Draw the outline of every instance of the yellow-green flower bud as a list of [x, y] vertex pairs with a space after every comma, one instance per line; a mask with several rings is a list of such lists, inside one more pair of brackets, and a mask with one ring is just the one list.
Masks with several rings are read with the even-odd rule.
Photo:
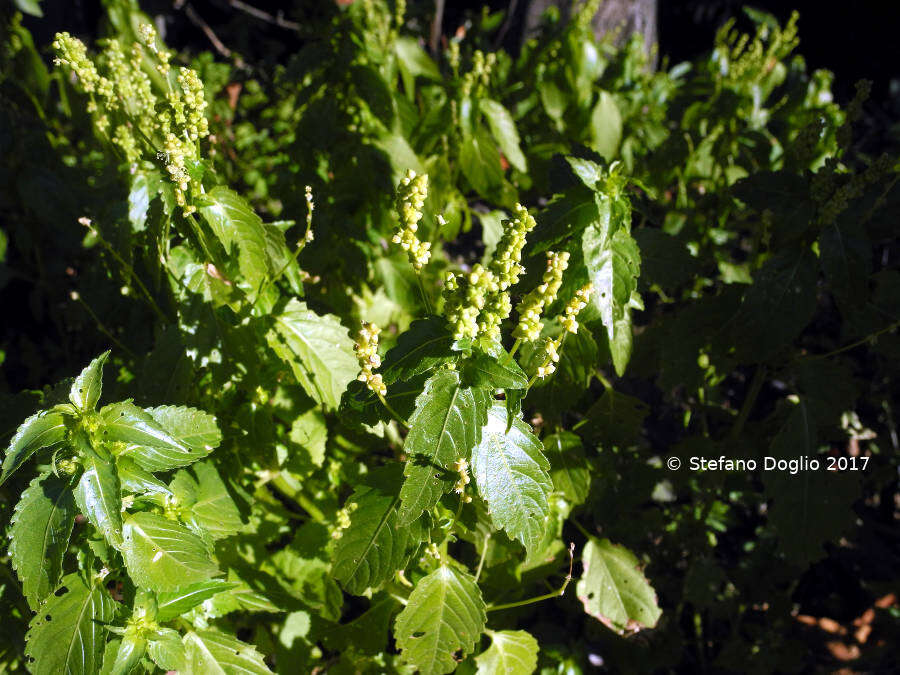
[[421, 242], [416, 235], [418, 224], [422, 217], [422, 211], [428, 188], [428, 174], [417, 175], [411, 168], [400, 183], [397, 189], [396, 202], [395, 206], [400, 220], [400, 227], [391, 240], [400, 245], [407, 253], [415, 269], [419, 270], [427, 264], [430, 258], [431, 242]]
[[535, 340], [540, 336], [543, 325], [540, 319], [544, 308], [552, 304], [561, 285], [563, 272], [567, 267], [570, 254], [566, 252], [557, 253], [548, 251], [547, 258], [547, 267], [543, 276], [542, 283], [525, 296], [518, 306], [519, 322], [513, 332], [513, 336], [520, 339]]
[[380, 330], [377, 325], [363, 322], [354, 347], [361, 370], [358, 379], [366, 384], [369, 389], [383, 397], [387, 391], [381, 375], [372, 372], [381, 365], [381, 359], [378, 353], [379, 334]]
[[565, 313], [561, 321], [563, 327], [566, 331], [574, 334], [577, 333], [578, 327], [577, 317], [581, 310], [587, 306], [594, 286], [589, 282], [577, 291], [567, 304], [565, 309]]

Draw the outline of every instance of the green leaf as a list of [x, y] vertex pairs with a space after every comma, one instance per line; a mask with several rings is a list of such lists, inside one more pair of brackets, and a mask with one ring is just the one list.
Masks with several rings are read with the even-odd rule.
[[93, 411], [101, 397], [103, 368], [111, 352], [107, 351], [96, 358], [83, 370], [75, 380], [71, 388], [69, 399], [81, 412]]
[[623, 126], [621, 114], [613, 96], [609, 93], [601, 90], [598, 94], [598, 100], [592, 111], [590, 120], [591, 146], [608, 161], [612, 160], [617, 154], [622, 137]]
[[249, 286], [248, 293], [253, 298], [270, 271], [266, 250], [266, 236], [262, 221], [245, 199], [228, 188], [217, 186], [204, 196], [210, 203], [198, 209], [229, 255], [237, 254], [238, 266], [244, 279]]
[[40, 0], [15, 0], [16, 7], [21, 11], [26, 14], [37, 17], [43, 17], [43, 13], [40, 6]]
[[171, 497], [172, 493], [167, 485], [139, 466], [134, 460], [127, 456], [119, 456], [116, 461], [117, 471], [121, 485], [122, 492], [153, 497], [157, 503], [164, 504], [167, 497]]
[[403, 480], [399, 463], [371, 473], [355, 490], [347, 503], [351, 511], [350, 526], [343, 531], [335, 546], [333, 558], [333, 575], [349, 592], [359, 596], [368, 588], [376, 588], [392, 578], [404, 565], [409, 555], [410, 542], [410, 527], [399, 527], [396, 508], [399, 502], [399, 491]]
[[501, 164], [500, 155], [491, 136], [487, 134], [486, 130], [479, 128], [475, 133], [465, 136], [460, 149], [459, 162], [463, 174], [474, 190], [483, 196], [489, 197], [500, 188], [503, 181], [503, 170]]
[[288, 469], [297, 473], [310, 473], [313, 467], [321, 467], [325, 459], [326, 444], [328, 437], [328, 431], [325, 417], [319, 408], [312, 408], [294, 419], [289, 434], [290, 441], [300, 448], [300, 453], [296, 447], [292, 449], [284, 464]]
[[435, 63], [419, 45], [417, 40], [408, 36], [399, 36], [394, 43], [394, 48], [402, 68], [406, 69], [412, 76], [421, 76], [440, 82], [442, 78], [440, 71]]
[[359, 368], [348, 332], [334, 315], [319, 315], [308, 309], [305, 303], [292, 299], [282, 311], [274, 316], [274, 325], [267, 335], [268, 344], [291, 368], [296, 378], [312, 398], [332, 409], [337, 407], [348, 384], [356, 378]]
[[78, 573], [64, 576], [57, 591], [51, 595], [32, 619], [26, 638], [26, 655], [32, 659], [29, 669], [37, 675], [56, 675], [62, 673], [77, 675], [94, 675], [99, 671], [104, 647], [108, 634], [104, 625], [113, 619], [115, 604], [99, 578], [88, 584]]
[[361, 615], [348, 623], [326, 628], [321, 635], [324, 646], [330, 650], [341, 651], [351, 644], [355, 649], [367, 654], [377, 654], [385, 650], [388, 643], [391, 619], [399, 604], [394, 598], [385, 593], [381, 599], [373, 598], [371, 607]]
[[527, 164], [520, 147], [520, 138], [514, 122], [510, 113], [503, 105], [496, 101], [489, 99], [480, 99], [479, 106], [487, 120], [494, 138], [511, 165], [521, 172], [527, 172]]
[[209, 454], [221, 439], [214, 418], [206, 413], [192, 408], [168, 406], [143, 411], [128, 400], [104, 407], [100, 412], [103, 440], [123, 442], [129, 445], [121, 455], [131, 457], [140, 466], [149, 471], [163, 471], [188, 465]]
[[202, 540], [179, 524], [156, 514], [143, 512], [129, 516], [124, 523], [124, 541], [121, 549], [130, 576], [137, 586], [158, 592], [170, 592], [208, 579], [218, 573], [218, 568], [212, 560]]
[[12, 565], [22, 582], [23, 592], [31, 607], [36, 608], [56, 587], [62, 572], [62, 564], [72, 531], [76, 512], [70, 481], [45, 472], [34, 479], [22, 494], [13, 514], [11, 522], [9, 552]]
[[591, 478], [590, 469], [586, 459], [580, 438], [572, 432], [564, 431], [544, 437], [543, 445], [551, 466], [550, 475], [555, 491], [563, 494], [569, 502], [575, 505], [583, 503], [587, 497], [590, 487]]
[[672, 291], [692, 281], [699, 272], [699, 260], [693, 256], [681, 240], [659, 229], [647, 227], [634, 230], [633, 235], [639, 247], [641, 255], [641, 281], [647, 285], [657, 284], [666, 291]]
[[232, 636], [217, 630], [189, 631], [183, 638], [187, 663], [186, 672], [207, 675], [261, 674], [266, 675], [272, 672], [264, 663], [263, 656], [253, 646], [243, 642]]
[[[358, 381], [350, 382], [349, 387], [342, 397], [340, 411], [343, 422], [375, 426], [381, 421], [389, 421], [392, 417], [375, 393], [368, 389], [365, 383]], [[407, 419], [414, 412], [416, 400], [423, 390], [428, 377], [427, 372], [407, 381], [399, 380], [389, 387], [385, 398], [389, 405], [399, 414]]]
[[487, 502], [491, 518], [496, 527], [503, 529], [512, 538], [520, 540], [529, 553], [542, 541], [550, 510], [548, 497], [553, 488], [549, 473], [550, 465], [542, 452], [542, 444], [525, 422], [516, 418], [508, 432], [505, 404], [496, 401], [488, 412], [487, 421], [482, 430], [480, 443], [472, 450], [472, 469], [479, 494]]
[[767, 261], [754, 275], [754, 283], [748, 288], [732, 325], [733, 343], [737, 346], [739, 357], [746, 362], [763, 360], [771, 356], [780, 348], [794, 339], [808, 324], [816, 309], [816, 291], [818, 272], [816, 258], [806, 246], [796, 246], [781, 252]]
[[128, 197], [128, 218], [134, 232], [139, 232], [145, 230], [147, 216], [151, 201], [155, 198], [159, 189], [160, 175], [156, 170], [151, 172], [141, 171], [134, 175]]
[[79, 509], [106, 539], [113, 546], [117, 548], [122, 545], [122, 513], [121, 486], [114, 462], [103, 459], [91, 451], [83, 460], [85, 469], [74, 492], [75, 499]]
[[178, 617], [219, 593], [230, 590], [239, 586], [237, 582], [229, 582], [222, 579], [210, 579], [210, 580], [188, 585], [183, 587], [176, 591], [157, 593], [157, 622], [166, 622]]
[[[126, 634], [121, 640], [116, 651], [115, 658], [109, 670], [110, 675], [128, 675], [134, 671], [140, 663], [147, 649], [147, 640], [143, 637], [139, 635], [130, 635]], [[106, 671], [106, 659], [104, 659], [104, 671]], [[142, 667], [139, 671], [143, 671]]]
[[536, 670], [539, 647], [535, 638], [526, 631], [518, 630], [489, 631], [487, 632], [491, 639], [491, 646], [475, 659], [478, 667], [476, 675], [529, 675]]
[[394, 633], [397, 644], [405, 661], [415, 666], [424, 675], [441, 675], [455, 670], [458, 664], [453, 655], [459, 650], [464, 655], [473, 651], [484, 629], [486, 620], [485, 607], [480, 590], [472, 577], [443, 564], [419, 581], [409, 597], [407, 605], [396, 618]]
[[162, 628], [148, 638], [148, 655], [153, 662], [162, 669], [168, 671], [184, 671], [186, 664], [185, 646], [178, 631], [168, 628]]
[[[772, 443], [770, 458], [794, 463], [796, 470], [793, 474], [790, 463], [784, 468], [764, 471], [763, 478], [766, 494], [772, 499], [768, 511], [769, 519], [778, 535], [780, 551], [792, 562], [805, 567], [827, 555], [823, 544], [836, 538], [853, 525], [856, 517], [851, 507], [858, 495], [858, 483], [853, 472], [827, 471], [827, 456], [819, 456], [817, 438], [817, 419], [820, 415], [810, 401], [803, 399], [793, 408]], [[819, 461], [818, 469], [801, 470], [803, 459]]]
[[587, 613], [599, 620], [618, 634], [632, 633], [644, 628], [651, 628], [655, 626], [661, 614], [654, 591], [641, 571], [638, 559], [624, 547], [613, 544], [607, 539], [598, 540], [592, 537], [588, 541], [582, 554], [583, 574], [575, 590]]
[[451, 352], [451, 346], [454, 340], [443, 318], [434, 316], [414, 321], [398, 338], [397, 344], [389, 350], [379, 371], [386, 385], [390, 385], [399, 380], [407, 380], [455, 360], [458, 355]]
[[467, 457], [478, 440], [478, 431], [483, 423], [486, 406], [483, 393], [463, 386], [456, 371], [445, 370], [435, 374], [426, 382], [424, 390], [416, 401], [416, 409], [409, 421], [411, 426], [404, 447], [408, 457], [405, 470], [406, 479], [400, 493], [401, 504], [398, 513], [401, 526], [405, 526], [416, 520], [424, 511], [433, 507], [444, 493], [452, 489], [457, 477], [450, 466], [459, 459]]
[[23, 464], [36, 452], [45, 448], [53, 448], [65, 442], [67, 434], [65, 414], [58, 412], [42, 411], [26, 419], [18, 428], [7, 449], [0, 476], [0, 486]]
[[192, 468], [197, 478], [195, 491], [196, 501], [191, 507], [193, 521], [207, 532], [214, 539], [219, 539], [227, 537], [239, 531], [243, 526], [239, 511], [220, 476], [214, 467], [208, 462], [195, 464]]
[[649, 407], [641, 400], [616, 391], [612, 389], [606, 389], [602, 395], [588, 410], [585, 416], [588, 421], [581, 432], [583, 436], [592, 442], [601, 444], [605, 449], [613, 446], [624, 447], [634, 443], [640, 435], [643, 425], [643, 421], [649, 413]]
[[511, 355], [501, 348], [498, 355], [491, 355], [480, 352], [476, 352], [471, 358], [464, 360], [462, 368], [462, 376], [465, 383], [471, 386], [486, 387], [492, 389], [526, 389], [528, 382], [528, 377]]
[[616, 342], [620, 331], [631, 333], [631, 322], [628, 310], [637, 285], [637, 277], [640, 271], [640, 254], [636, 243], [629, 233], [627, 223], [622, 223], [610, 236], [595, 225], [588, 227], [583, 234], [582, 245], [584, 260], [593, 287], [591, 302], [598, 309], [610, 343]]
[[586, 187], [579, 185], [562, 195], [558, 195], [548, 204], [547, 208], [536, 215], [537, 224], [532, 239], [535, 243], [531, 250], [534, 255], [554, 248], [561, 242], [584, 231], [590, 226], [595, 225], [601, 231], [609, 231], [612, 211], [609, 197]]
[[866, 236], [863, 224], [859, 218], [839, 220], [823, 227], [818, 239], [821, 265], [831, 290], [844, 316], [849, 316], [868, 295], [868, 282], [872, 265], [872, 245]]

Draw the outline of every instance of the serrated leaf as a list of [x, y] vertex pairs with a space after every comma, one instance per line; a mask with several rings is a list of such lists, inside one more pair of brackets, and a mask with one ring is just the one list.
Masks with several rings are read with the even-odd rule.
[[53, 448], [65, 442], [67, 433], [65, 415], [60, 412], [42, 411], [26, 419], [18, 428], [7, 448], [0, 476], [0, 486], [23, 464], [37, 451], [47, 448]]
[[372, 604], [368, 610], [358, 617], [348, 623], [326, 628], [321, 634], [324, 647], [334, 651], [340, 651], [350, 644], [357, 650], [367, 654], [376, 654], [385, 650], [388, 643], [391, 619], [399, 604], [395, 599], [385, 593], [381, 599], [373, 598]]
[[583, 574], [575, 590], [586, 612], [617, 633], [622, 634], [635, 632], [643, 628], [651, 628], [655, 626], [661, 614], [654, 591], [641, 571], [638, 559], [626, 548], [613, 544], [607, 539], [600, 540], [590, 537], [582, 554]]
[[579, 234], [594, 223], [602, 231], [609, 231], [612, 210], [610, 198], [582, 185], [569, 190], [563, 195], [557, 195], [536, 217], [537, 224], [532, 238], [535, 243], [531, 253], [538, 254], [551, 249], [567, 238]]
[[153, 662], [162, 669], [168, 671], [183, 671], [186, 664], [185, 648], [180, 635], [177, 631], [169, 628], [160, 628], [156, 633], [149, 637], [147, 648], [148, 655]]
[[487, 120], [494, 138], [511, 165], [521, 172], [527, 172], [527, 164], [521, 149], [519, 135], [514, 122], [510, 113], [503, 105], [496, 101], [489, 99], [479, 99], [479, 106]]
[[77, 376], [70, 390], [69, 399], [82, 412], [92, 411], [96, 406], [102, 393], [102, 385], [103, 367], [110, 353], [108, 350], [96, 358]]
[[239, 586], [237, 582], [229, 582], [222, 579], [210, 579], [210, 580], [188, 585], [183, 587], [176, 591], [157, 593], [157, 622], [166, 622], [176, 618], [189, 611], [203, 602], [219, 593], [231, 590]]
[[404, 660], [418, 668], [422, 675], [441, 675], [455, 670], [458, 664], [453, 655], [458, 651], [467, 654], [473, 651], [484, 629], [486, 620], [485, 607], [480, 590], [472, 577], [447, 566], [442, 565], [419, 581], [409, 597], [407, 605], [396, 618], [394, 634]]
[[76, 573], [64, 576], [57, 591], [51, 595], [32, 619], [26, 639], [26, 655], [32, 659], [30, 670], [37, 675], [56, 675], [60, 673], [70, 673], [74, 675], [93, 675], [99, 671], [107, 634], [104, 625], [113, 619], [115, 603], [99, 579], [89, 583]]
[[808, 324], [816, 309], [817, 262], [815, 256], [803, 245], [782, 251], [768, 260], [754, 275], [754, 282], [747, 290], [732, 326], [733, 341], [742, 360], [747, 361], [763, 360], [794, 339]]
[[606, 159], [610, 161], [618, 154], [618, 150], [622, 137], [623, 126], [621, 113], [613, 97], [610, 93], [600, 90], [598, 94], [598, 99], [592, 111], [590, 120], [591, 146]]
[[821, 266], [831, 290], [844, 316], [849, 316], [868, 295], [868, 282], [872, 265], [872, 245], [866, 235], [861, 219], [853, 218], [840, 220], [824, 226], [818, 238]]
[[554, 490], [563, 494], [569, 502], [575, 505], [583, 503], [589, 492], [591, 479], [590, 468], [586, 459], [580, 438], [572, 432], [564, 431], [545, 437], [543, 443], [546, 455], [550, 462], [551, 467], [550, 474]]
[[[128, 635], [126, 634], [119, 643], [115, 653], [115, 657], [112, 663], [109, 667], [109, 675], [128, 675], [137, 668], [146, 652], [147, 646], [147, 640], [143, 637], [139, 635]], [[107, 665], [104, 658], [103, 675], [107, 672]]]
[[424, 511], [433, 507], [444, 493], [451, 489], [457, 478], [450, 466], [459, 459], [467, 457], [479, 438], [478, 433], [483, 423], [486, 405], [484, 394], [462, 385], [458, 372], [446, 370], [433, 375], [426, 383], [423, 391], [417, 399], [415, 411], [410, 419], [410, 428], [404, 447], [408, 457], [405, 470], [406, 479], [400, 493], [401, 502], [398, 512], [401, 527], [417, 519]]
[[[392, 418], [375, 393], [369, 389], [364, 382], [355, 381], [350, 383], [347, 390], [342, 397], [340, 411], [342, 419], [346, 422], [372, 426], [376, 425], [381, 421], [388, 421]], [[427, 373], [406, 381], [398, 381], [389, 387], [385, 398], [392, 409], [402, 416], [407, 419], [414, 412], [416, 400], [423, 390], [428, 377]]]
[[129, 445], [121, 455], [130, 457], [140, 466], [149, 471], [163, 471], [188, 465], [209, 454], [220, 439], [213, 416], [191, 408], [167, 406], [145, 411], [129, 401], [124, 401], [104, 407], [100, 412], [103, 440], [123, 442]]
[[132, 459], [126, 456], [121, 456], [116, 459], [116, 464], [122, 492], [153, 497], [158, 502], [164, 503], [166, 498], [171, 496], [172, 492], [167, 485], [158, 479], [151, 473], [142, 468]]
[[239, 510], [215, 468], [207, 462], [195, 464], [192, 468], [197, 478], [195, 494], [196, 500], [191, 507], [191, 511], [194, 522], [205, 530], [214, 539], [220, 539], [231, 535], [239, 531], [243, 526]]
[[184, 637], [186, 664], [185, 675], [211, 675], [258, 674], [267, 675], [272, 672], [265, 664], [263, 657], [253, 646], [243, 642], [232, 636], [217, 630], [189, 631]]
[[599, 312], [610, 343], [617, 342], [618, 333], [632, 330], [628, 309], [637, 286], [637, 280], [640, 270], [640, 254], [636, 243], [629, 233], [627, 223], [622, 223], [611, 236], [594, 225], [587, 228], [583, 234], [582, 249], [584, 260], [593, 289], [591, 296], [591, 302]]
[[407, 330], [400, 334], [396, 345], [389, 350], [379, 371], [386, 385], [390, 385], [399, 380], [407, 380], [455, 360], [459, 355], [451, 353], [451, 346], [454, 340], [443, 318], [434, 316], [413, 321]]
[[500, 188], [503, 181], [503, 170], [501, 165], [500, 156], [492, 138], [485, 129], [478, 128], [475, 133], [465, 135], [460, 148], [459, 161], [460, 168], [466, 179], [475, 191], [483, 196], [488, 197]]
[[491, 518], [496, 527], [504, 530], [509, 536], [522, 542], [529, 553], [542, 541], [550, 510], [548, 498], [553, 487], [549, 474], [550, 465], [542, 452], [543, 446], [527, 424], [520, 419], [515, 419], [507, 432], [507, 414], [503, 402], [497, 402], [488, 411], [487, 422], [482, 430], [480, 441], [472, 451], [472, 469], [479, 494], [487, 502]]
[[83, 460], [85, 469], [74, 492], [75, 499], [79, 509], [106, 539], [113, 546], [117, 548], [122, 544], [122, 512], [121, 488], [115, 462], [104, 459], [91, 451]]
[[291, 368], [296, 378], [313, 399], [333, 409], [337, 407], [348, 384], [356, 378], [359, 368], [348, 332], [334, 315], [319, 315], [308, 309], [305, 303], [292, 299], [280, 313], [274, 315], [274, 325], [267, 335], [268, 344]]
[[248, 292], [253, 298], [270, 271], [266, 251], [266, 237], [262, 221], [245, 199], [230, 189], [217, 185], [204, 196], [210, 203], [199, 208], [200, 212], [229, 255], [236, 254], [241, 275], [249, 286]]
[[504, 631], [487, 631], [491, 639], [491, 646], [475, 659], [478, 667], [476, 675], [529, 675], [536, 670], [539, 647], [535, 638], [526, 631], [502, 630]]
[[[856, 517], [851, 507], [858, 494], [858, 484], [852, 472], [828, 471], [826, 457], [819, 456], [817, 444], [817, 412], [811, 402], [803, 399], [793, 408], [772, 443], [770, 457], [776, 460], [795, 461], [798, 470], [791, 474], [790, 467], [764, 471], [763, 478], [766, 494], [772, 501], [768, 510], [769, 518], [779, 538], [779, 548], [790, 561], [804, 568], [827, 555], [823, 545], [837, 537], [852, 525]], [[820, 463], [819, 469], [801, 470], [801, 459], [815, 460]]]
[[76, 509], [69, 480], [58, 477], [51, 473], [44, 473], [34, 479], [22, 494], [11, 519], [9, 554], [13, 566], [21, 580], [23, 593], [33, 609], [56, 587], [62, 572], [62, 563], [73, 528]]
[[492, 389], [526, 389], [528, 382], [528, 377], [512, 356], [506, 351], [501, 349], [498, 355], [491, 355], [480, 352], [476, 352], [472, 357], [465, 360], [462, 366], [462, 372], [463, 380], [470, 386], [486, 387]]
[[586, 414], [587, 421], [581, 432], [584, 437], [607, 448], [614, 446], [625, 447], [635, 442], [641, 433], [643, 421], [649, 413], [649, 407], [641, 400], [616, 391], [612, 389], [606, 389], [602, 395], [588, 410]]
[[335, 546], [333, 558], [333, 574], [348, 592], [358, 595], [363, 594], [367, 588], [376, 588], [392, 578], [396, 572], [403, 567], [409, 554], [410, 540], [410, 528], [399, 526], [397, 512], [399, 493], [403, 480], [399, 463], [375, 472], [356, 488], [348, 501], [352, 509], [349, 527], [343, 531]]
[[121, 550], [130, 576], [137, 586], [158, 592], [170, 592], [198, 582], [205, 581], [218, 573], [218, 568], [211, 559], [203, 541], [181, 525], [162, 516], [146, 512], [130, 515], [125, 521], [123, 530], [124, 538]]

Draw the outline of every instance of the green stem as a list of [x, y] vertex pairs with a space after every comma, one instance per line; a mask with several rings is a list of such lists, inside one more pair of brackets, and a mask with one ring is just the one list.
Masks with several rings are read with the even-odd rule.
[[85, 301], [81, 297], [79, 293], [73, 291], [72, 299], [80, 303], [91, 317], [94, 321], [101, 333], [105, 335], [120, 349], [127, 354], [133, 359], [137, 358], [134, 352], [125, 345], [108, 329]]
[[408, 430], [410, 427], [409, 421], [408, 423], [403, 416], [396, 412], [381, 393], [375, 392], [379, 399], [383, 405], [394, 418]]
[[737, 418], [728, 436], [728, 441], [735, 441], [740, 435], [765, 381], [766, 373], [765, 365], [759, 364], [756, 369], [748, 389], [748, 391]]
[[824, 354], [798, 356], [794, 361], [813, 360], [827, 358], [855, 348], [862, 345], [871, 340], [883, 334], [894, 330], [900, 327], [900, 321], [896, 321], [879, 330], [865, 336], [854, 342]]
[[416, 276], [420, 293], [421, 295], [426, 312], [428, 315], [432, 314], [432, 310], [430, 301], [426, 293], [422, 279], [420, 274], [417, 270]]
[[279, 474], [277, 477], [273, 478], [271, 482], [274, 487], [282, 494], [293, 501], [311, 516], [317, 523], [327, 523], [327, 519], [322, 511], [304, 494], [301, 491], [294, 489], [283, 475]]
[[484, 539], [483, 546], [481, 554], [475, 577], [475, 582], [477, 583], [481, 575], [484, 564], [486, 557], [489, 542], [491, 538], [491, 533], [486, 534]]
[[509, 352], [510, 356], [514, 356], [517, 351], [521, 345], [522, 343], [522, 338], [517, 338], [513, 346]]
[[88, 225], [89, 230], [95, 235], [102, 246], [113, 256], [133, 282], [135, 283], [146, 298], [151, 307], [162, 321], [165, 325], [169, 320], [158, 305], [140, 278], [135, 272], [132, 266], [125, 261], [118, 253], [102, 236], [98, 230], [91, 225]]
[[515, 608], [525, 606], [546, 600], [563, 596], [567, 587], [572, 580], [573, 557], [574, 543], [569, 546], [570, 564], [569, 571], [561, 587], [558, 589], [542, 595], [519, 601], [495, 605], [491, 604], [486, 607], [486, 611], [489, 612]]

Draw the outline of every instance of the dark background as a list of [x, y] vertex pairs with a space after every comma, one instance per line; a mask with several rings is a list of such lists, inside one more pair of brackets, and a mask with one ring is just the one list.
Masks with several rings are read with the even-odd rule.
[[[660, 53], [672, 63], [690, 59], [709, 51], [716, 31], [730, 17], [743, 17], [742, 8], [748, 6], [766, 10], [785, 22], [795, 8], [800, 12], [800, 45], [799, 50], [811, 68], [825, 68], [835, 73], [835, 91], [839, 102], [852, 98], [854, 82], [865, 77], [875, 82], [872, 100], [895, 115], [900, 112], [900, 104], [891, 101], [900, 97], [900, 4], [894, 0], [862, 0], [835, 2], [816, 0], [660, 0], [658, 21]], [[267, 38], [284, 41], [287, 52], [292, 51], [288, 43], [297, 40], [296, 34], [262, 22], [229, 8], [227, 0], [195, 0], [184, 2], [141, 0], [140, 5], [150, 14], [162, 13], [174, 18], [189, 6], [215, 30], [228, 35], [237, 23], [254, 24]], [[55, 31], [66, 29], [76, 34], [95, 34], [101, 14], [101, 0], [43, 0], [44, 19], [27, 18], [26, 23], [41, 44], [47, 44]], [[507, 8], [510, 0], [446, 0], [444, 33], [452, 33], [468, 14], [478, 14], [485, 4], [495, 11]], [[177, 35], [166, 35], [171, 46], [189, 46], [195, 49], [210, 49], [210, 44], [200, 29], [183, 20], [172, 24], [181, 27]], [[248, 0], [249, 4], [274, 14], [283, 11], [286, 18], [303, 21], [303, 13], [290, 8], [297, 6], [314, 6], [318, 3], [265, 0]], [[432, 0], [408, 0], [409, 9], [417, 15], [431, 14]], [[230, 45], [240, 52], [253, 49], [255, 45]], [[749, 20], [741, 25], [750, 28]], [[892, 95], [891, 82], [896, 92]]]

